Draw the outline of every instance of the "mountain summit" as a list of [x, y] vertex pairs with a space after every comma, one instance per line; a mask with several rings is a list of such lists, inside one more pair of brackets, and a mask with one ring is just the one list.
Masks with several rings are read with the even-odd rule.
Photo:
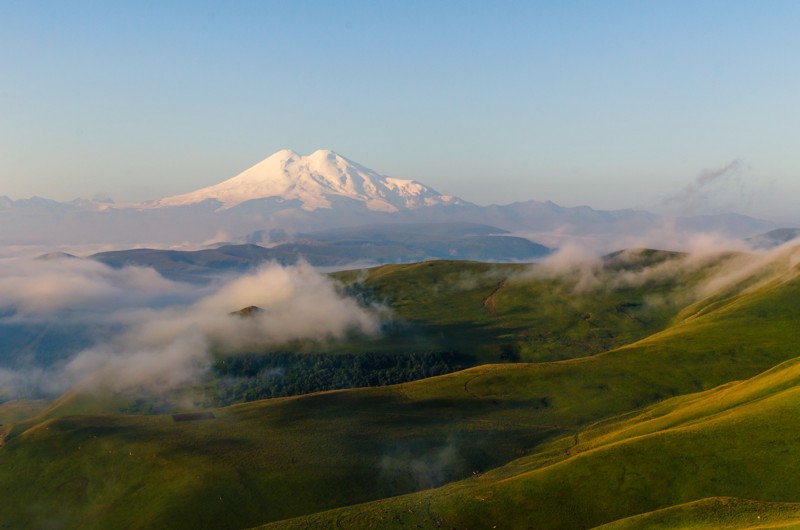
[[150, 208], [189, 205], [212, 199], [222, 203], [222, 209], [227, 209], [250, 200], [269, 198], [301, 201], [303, 209], [308, 211], [332, 207], [332, 200], [343, 198], [362, 202], [369, 210], [390, 212], [440, 204], [465, 204], [462, 200], [452, 196], [443, 195], [420, 183], [410, 180], [387, 177], [328, 150], [319, 150], [308, 156], [301, 155], [291, 150], [281, 150], [236, 176], [218, 184], [185, 194], [160, 199], [146, 204]]

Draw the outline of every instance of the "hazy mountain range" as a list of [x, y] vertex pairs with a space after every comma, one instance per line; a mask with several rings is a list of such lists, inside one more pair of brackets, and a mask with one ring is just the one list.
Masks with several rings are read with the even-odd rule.
[[550, 246], [570, 237], [615, 238], [641, 238], [670, 231], [685, 233], [714, 232], [726, 237], [745, 238], [779, 227], [772, 222], [735, 214], [710, 215], [690, 217], [666, 217], [639, 210], [600, 211], [587, 206], [563, 207], [553, 203], [532, 200], [503, 205], [480, 206], [450, 195], [444, 195], [419, 182], [385, 176], [328, 150], [320, 150], [305, 156], [283, 149], [236, 176], [218, 184], [187, 193], [137, 204], [115, 204], [107, 200], [80, 200], [60, 202], [38, 197], [15, 200], [0, 196], [0, 245], [27, 244], [47, 245], [94, 244], [167, 246], [181, 244], [197, 247], [223, 243], [285, 243], [299, 232], [377, 224], [428, 223], [477, 223], [525, 236]]
[[250, 243], [219, 246], [215, 248], [186, 251], [162, 249], [132, 249], [97, 253], [90, 257], [113, 267], [136, 266], [151, 267], [167, 278], [184, 281], [205, 281], [220, 273], [242, 273], [271, 260], [284, 265], [292, 265], [301, 260], [315, 266], [334, 267], [356, 264], [408, 263], [433, 259], [450, 259], [484, 261], [532, 261], [550, 254], [552, 249], [523, 238], [508, 235], [506, 231], [491, 226], [466, 223], [415, 224], [375, 225], [360, 227], [333, 229], [317, 232], [296, 234], [291, 241], [277, 244], [268, 248]]

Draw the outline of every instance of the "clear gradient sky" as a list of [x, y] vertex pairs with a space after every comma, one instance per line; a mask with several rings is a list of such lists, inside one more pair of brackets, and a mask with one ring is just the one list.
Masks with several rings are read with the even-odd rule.
[[739, 160], [713, 187], [695, 184], [695, 211], [733, 209], [777, 220], [800, 220], [800, 49], [800, 2], [794, 1], [504, 1], [237, 1], [141, 1], [133, 2], [0, 0], [0, 194], [18, 198], [36, 195], [62, 200], [104, 193], [123, 203], [189, 191], [228, 178], [283, 147], [306, 154], [325, 147], [390, 176], [413, 179], [480, 204], [532, 199], [599, 208], [653, 208], [670, 196], [691, 191], [694, 179]]

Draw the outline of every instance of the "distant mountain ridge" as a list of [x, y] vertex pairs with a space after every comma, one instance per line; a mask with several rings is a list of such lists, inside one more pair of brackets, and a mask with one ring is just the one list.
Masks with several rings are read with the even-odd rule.
[[800, 228], [780, 228], [747, 239], [748, 243], [754, 248], [759, 249], [771, 249], [794, 240], [800, 237]]
[[439, 223], [433, 224], [379, 225], [337, 229], [299, 235], [295, 240], [267, 248], [256, 244], [221, 245], [217, 248], [188, 251], [149, 249], [137, 249], [101, 252], [90, 257], [113, 267], [136, 266], [152, 267], [165, 277], [180, 281], [202, 282], [220, 273], [242, 273], [271, 261], [286, 265], [295, 264], [301, 260], [315, 266], [340, 267], [356, 262], [365, 265], [414, 262], [435, 259], [449, 259], [506, 262], [530, 261], [546, 257], [552, 250], [523, 238], [506, 235], [505, 231], [490, 226], [464, 223]]
[[[738, 214], [723, 214], [682, 217], [664, 216], [641, 210], [598, 211], [588, 206], [564, 207], [549, 201], [523, 200], [511, 204], [480, 206], [440, 192], [419, 182], [385, 176], [329, 150], [319, 150], [307, 156], [283, 149], [234, 177], [206, 188], [138, 204], [115, 204], [105, 197], [60, 202], [38, 197], [15, 200], [0, 195], [0, 245], [95, 245], [164, 247], [178, 245], [187, 248], [201, 248], [227, 243], [281, 244], [304, 233], [349, 227], [398, 224], [476, 223], [495, 227], [552, 247], [576, 240], [609, 250], [631, 244], [670, 247], [670, 240], [657, 237], [679, 234], [713, 233], [726, 238], [744, 239], [781, 227], [775, 223]], [[272, 233], [289, 235], [277, 241], [265, 236]]]

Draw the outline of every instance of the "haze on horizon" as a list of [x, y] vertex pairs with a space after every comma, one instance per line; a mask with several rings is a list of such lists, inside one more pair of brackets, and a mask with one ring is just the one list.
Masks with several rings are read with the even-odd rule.
[[800, 72], [796, 66], [800, 36], [795, 30], [800, 8], [795, 2], [679, 2], [667, 4], [627, 2], [492, 3], [240, 2], [232, 6], [206, 2], [115, 5], [84, 1], [70, 2], [4, 2], [0, 35], [0, 67], [9, 74], [0, 87], [0, 194], [18, 198], [36, 195], [62, 200], [106, 194], [119, 202], [135, 202], [187, 192], [225, 180], [284, 147], [306, 154], [328, 148], [388, 176], [415, 180], [481, 205], [531, 199], [606, 209], [629, 208], [684, 210], [688, 213], [734, 211], [800, 225], [793, 199], [800, 194], [795, 125], [800, 122]]

